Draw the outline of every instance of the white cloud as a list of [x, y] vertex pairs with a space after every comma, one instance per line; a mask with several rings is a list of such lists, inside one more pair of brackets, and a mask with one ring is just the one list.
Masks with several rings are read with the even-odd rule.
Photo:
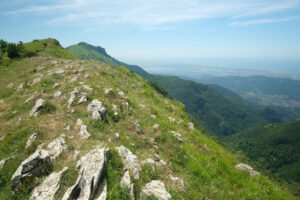
[[300, 16], [293, 16], [295, 17], [278, 18], [273, 18], [259, 19], [255, 20], [241, 21], [243, 22], [237, 21], [233, 22], [228, 25], [233, 26], [243, 26], [259, 24], [273, 23], [284, 22], [298, 20], [300, 19]]
[[[207, 0], [125, 0], [65, 0], [61, 1], [55, 0], [50, 3], [45, 5], [33, 4], [23, 9], [9, 11], [4, 14], [9, 15], [13, 15], [34, 14], [54, 16], [47, 22], [50, 24], [74, 24], [107, 25], [105, 26], [130, 24], [141, 28], [145, 30], [162, 29], [172, 27], [173, 23], [182, 21], [224, 17], [234, 20], [241, 18], [257, 17], [257, 16], [274, 14], [277, 12], [283, 11], [300, 6], [300, 0], [213, 0], [215, 1]], [[260, 23], [270, 23], [278, 22], [278, 20], [263, 20], [250, 20], [248, 22], [232, 22], [231, 25], [236, 25]]]

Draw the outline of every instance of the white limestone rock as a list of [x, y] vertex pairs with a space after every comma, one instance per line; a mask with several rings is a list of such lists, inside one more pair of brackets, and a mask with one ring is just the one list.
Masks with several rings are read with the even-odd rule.
[[87, 131], [87, 127], [83, 122], [81, 119], [77, 119], [76, 127], [77, 126], [78, 126], [80, 130], [79, 133], [80, 137], [83, 139], [87, 139], [91, 136], [89, 132]]
[[121, 180], [120, 184], [122, 188], [124, 188], [129, 189], [131, 198], [131, 200], [134, 200], [134, 184], [132, 183], [131, 182], [129, 171], [126, 171], [124, 174], [124, 175]]
[[[106, 184], [101, 183], [101, 177], [105, 167], [107, 160], [107, 149], [97, 147], [89, 152], [78, 161], [77, 166], [79, 170], [79, 175], [77, 179], [75, 184], [67, 190], [62, 199], [63, 200], [75, 199], [80, 200], [86, 200], [95, 199], [105, 199], [106, 192], [105, 186]], [[101, 194], [96, 192], [102, 189]], [[105, 191], [105, 195], [102, 194]]]
[[107, 198], [107, 181], [105, 178], [103, 182], [101, 185], [98, 190], [97, 194], [95, 196], [94, 200], [106, 200]]
[[64, 138], [62, 137], [58, 137], [60, 138], [56, 138], [55, 140], [48, 144], [47, 148], [48, 148], [49, 153], [52, 160], [56, 159], [60, 154], [66, 150], [67, 150], [67, 145]]
[[35, 78], [31, 84], [32, 85], [33, 85], [40, 82], [41, 80], [41, 78]]
[[159, 128], [159, 124], [154, 124], [153, 127], [153, 129], [158, 129]]
[[151, 166], [152, 170], [155, 170], [156, 167], [155, 162], [152, 158], [148, 158], [140, 163], [142, 163], [142, 165], [146, 165], [147, 164]]
[[243, 163], [241, 163], [237, 165], [236, 164], [235, 168], [240, 171], [248, 172], [250, 175], [251, 176], [259, 176], [260, 174], [260, 173], [256, 171], [250, 166]]
[[2, 159], [0, 162], [0, 171], [3, 167], [11, 158], [4, 158], [6, 159]]
[[185, 184], [183, 180], [184, 179], [182, 179], [178, 177], [176, 177], [171, 174], [169, 174], [169, 177], [171, 181], [172, 181], [174, 186], [179, 189], [182, 190], [184, 189]]
[[35, 141], [38, 136], [39, 132], [40, 131], [35, 131], [29, 138], [26, 143], [25, 149], [26, 149], [31, 146], [32, 142]]
[[188, 122], [188, 127], [191, 132], [193, 133], [194, 131], [194, 125], [191, 121], [189, 124]]
[[39, 112], [43, 107], [45, 102], [46, 101], [42, 99], [38, 99], [35, 104], [35, 105], [30, 112], [30, 116], [37, 116]]
[[159, 200], [170, 200], [172, 199], [170, 194], [167, 191], [165, 187], [164, 183], [158, 180], [152, 180], [150, 183], [146, 184], [144, 188], [142, 189], [141, 194], [141, 198], [143, 198], [149, 196], [154, 196]]
[[12, 190], [13, 194], [20, 189], [21, 186], [25, 183], [26, 183], [26, 179], [29, 177], [38, 177], [42, 175], [43, 171], [44, 171], [52, 166], [52, 165], [49, 152], [44, 150], [37, 150], [36, 152], [31, 155], [25, 160], [23, 161], [14, 174], [11, 179]]
[[128, 149], [123, 146], [119, 146], [121, 147], [117, 147], [116, 149], [119, 155], [122, 159], [124, 166], [124, 170], [129, 170], [131, 173], [134, 179], [138, 180], [139, 179], [139, 175], [141, 170], [137, 156], [135, 155]]
[[23, 82], [22, 84], [19, 85], [16, 89], [17, 92], [22, 90], [24, 86]]
[[92, 118], [95, 119], [100, 119], [104, 121], [107, 121], [106, 114], [106, 109], [103, 105], [102, 102], [101, 102], [96, 99], [95, 99], [88, 105], [87, 110], [88, 112], [92, 112]]
[[82, 85], [83, 89], [89, 92], [93, 92], [93, 88], [90, 87], [86, 85]]
[[60, 98], [62, 93], [61, 91], [57, 91], [53, 94], [54, 98]]
[[175, 131], [171, 131], [172, 134], [181, 142], [183, 142], [184, 141], [180, 133], [179, 133]]
[[88, 97], [86, 92], [82, 92], [79, 97], [78, 105], [79, 104], [80, 104], [84, 102], [87, 102], [87, 99]]
[[104, 90], [105, 94], [111, 94], [113, 92], [113, 88], [107, 88]]
[[30, 102], [34, 99], [34, 96], [32, 96], [28, 98], [24, 101], [24, 104], [28, 104]]
[[62, 174], [69, 168], [65, 167], [64, 169], [58, 172], [54, 172], [47, 177], [41, 184], [34, 189], [29, 199], [30, 200], [54, 200], [54, 197], [56, 193], [59, 188], [60, 184], [60, 181]]
[[141, 134], [142, 133], [141, 126], [138, 120], [136, 119], [132, 121], [134, 122], [133, 123], [135, 127], [135, 132], [136, 130], [137, 134]]
[[71, 92], [70, 97], [67, 102], [67, 108], [70, 108], [71, 105], [74, 101], [76, 97], [76, 96], [78, 93], [80, 89], [80, 87], [77, 87]]

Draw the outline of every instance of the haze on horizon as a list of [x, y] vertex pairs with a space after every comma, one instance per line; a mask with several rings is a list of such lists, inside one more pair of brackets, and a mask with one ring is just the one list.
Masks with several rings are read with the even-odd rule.
[[58, 39], [64, 47], [83, 41], [106, 48], [109, 54], [119, 59], [133, 64], [150, 65], [154, 63], [162, 64], [167, 63], [183, 63], [195, 65], [199, 65], [256, 69], [294, 73], [300, 73], [300, 0], [218, 0], [214, 1], [204, 0], [167, 0], [163, 1], [151, 0], [130, 0], [126, 1], [118, 0], [42, 0], [11, 0], [0, 4], [0, 38], [12, 42], [22, 41], [27, 42], [37, 39], [52, 37]]

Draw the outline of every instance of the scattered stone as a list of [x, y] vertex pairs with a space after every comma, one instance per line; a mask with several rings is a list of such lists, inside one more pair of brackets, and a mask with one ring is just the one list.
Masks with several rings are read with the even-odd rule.
[[168, 118], [170, 122], [174, 123], [175, 122], [175, 118], [171, 117]]
[[30, 200], [54, 200], [54, 197], [56, 193], [59, 188], [60, 184], [60, 180], [62, 175], [68, 168], [66, 167], [62, 170], [58, 172], [54, 172], [47, 177], [41, 184], [34, 189], [29, 199]]
[[176, 177], [171, 174], [169, 174], [169, 177], [170, 179], [173, 183], [175, 187], [182, 190], [183, 189], [184, 189], [185, 184], [183, 180], [184, 179], [182, 179], [178, 177]]
[[99, 101], [95, 99], [88, 105], [87, 110], [88, 112], [92, 112], [92, 118], [95, 119], [100, 119], [104, 121], [107, 121], [106, 114], [106, 109], [103, 105], [102, 102]]
[[119, 146], [121, 147], [117, 147], [116, 149], [119, 155], [120, 156], [121, 156], [124, 166], [124, 169], [130, 171], [134, 179], [138, 180], [139, 178], [139, 174], [141, 170], [137, 156], [135, 155], [128, 149], [123, 146]]
[[128, 99], [128, 98], [123, 91], [119, 91], [118, 93], [121, 98]]
[[2, 159], [0, 162], [0, 171], [3, 167], [7, 162], [8, 161], [12, 158], [5, 158], [7, 159]]
[[72, 104], [76, 97], [76, 93], [77, 95], [80, 89], [81, 88], [77, 87], [71, 92], [70, 97], [67, 102], [67, 107], [70, 108], [71, 104]]
[[[79, 160], [77, 164], [77, 168], [79, 168], [79, 175], [77, 179], [75, 184], [67, 190], [63, 197], [63, 200], [77, 199], [78, 200], [101, 199], [105, 199], [106, 193], [106, 180], [101, 185], [101, 177], [103, 173], [107, 160], [107, 149], [103, 148], [99, 148], [97, 147], [88, 153]], [[99, 190], [100, 194], [96, 192]]]
[[177, 132], [173, 131], [170, 132], [181, 142], [185, 141], [183, 140], [181, 134]]
[[256, 171], [250, 166], [243, 163], [241, 163], [237, 165], [236, 164], [235, 168], [240, 171], [244, 171], [249, 173], [251, 177], [252, 176], [256, 176], [260, 175], [260, 173]]
[[105, 89], [104, 93], [105, 91], [105, 94], [111, 94], [113, 92], [113, 88], [107, 88], [109, 89]]
[[38, 70], [36, 71], [40, 71], [47, 68], [45, 67], [40, 67], [36, 69]]
[[89, 78], [89, 74], [85, 74], [84, 77], [85, 78]]
[[53, 89], [57, 88], [61, 85], [59, 83], [55, 83], [53, 87]]
[[139, 104], [140, 107], [144, 108], [147, 107], [143, 104]]
[[119, 133], [116, 133], [115, 136], [118, 140], [120, 137]]
[[86, 85], [82, 85], [83, 89], [84, 89], [89, 92], [92, 92], [93, 90], [94, 89]]
[[53, 96], [56, 98], [60, 98], [62, 93], [61, 91], [56, 91]]
[[47, 147], [51, 158], [53, 160], [57, 158], [61, 153], [67, 149], [67, 145], [64, 138], [62, 137], [60, 137], [56, 139], [50, 143], [49, 143]]
[[138, 120], [133, 120], [133, 124], [135, 125], [135, 131], [138, 133], [136, 134], [141, 134], [142, 133], [140, 124]]
[[64, 128], [64, 131], [70, 131], [70, 126], [68, 124], [68, 126]]
[[54, 60], [50, 62], [52, 63], [50, 64], [54, 65], [58, 64], [58, 61]]
[[129, 171], [126, 171], [124, 175], [121, 180], [120, 184], [122, 188], [124, 188], [129, 189], [130, 193], [131, 199], [134, 200], [134, 184], [132, 183], [131, 182]]
[[34, 99], [34, 96], [32, 96], [28, 98], [24, 101], [24, 104], [27, 104]]
[[159, 159], [158, 165], [163, 166], [168, 166], [166, 162], [165, 161], [161, 159], [160, 161]]
[[29, 138], [26, 143], [25, 149], [27, 149], [30, 145], [31, 147], [32, 142], [35, 141], [39, 133], [39, 131], [35, 131]]
[[159, 128], [159, 124], [154, 124], [153, 127], [153, 129], [158, 129]]
[[87, 130], [87, 126], [83, 123], [81, 119], [78, 119], [76, 125], [77, 126], [81, 127], [80, 128], [79, 135], [80, 135], [82, 139], [87, 139], [91, 136], [89, 132]]
[[151, 117], [152, 119], [156, 119], [156, 115], [153, 115], [152, 113]]
[[74, 78], [71, 78], [69, 82], [73, 83], [71, 82], [75, 82], [79, 79], [76, 77], [72, 77]]
[[20, 190], [23, 186], [24, 183], [28, 183], [29, 180], [34, 177], [39, 177], [43, 175], [43, 172], [52, 167], [52, 165], [49, 152], [44, 150], [38, 150], [30, 156], [25, 160], [23, 161], [14, 174], [11, 179], [12, 194], [13, 193], [14, 195], [16, 191]]
[[17, 114], [19, 112], [17, 111], [13, 111], [12, 114]]
[[189, 124], [188, 122], [188, 127], [192, 133], [193, 131], [194, 133], [194, 125], [191, 121]]
[[38, 99], [35, 104], [35, 105], [30, 112], [30, 116], [37, 116], [40, 110], [43, 108], [44, 104], [45, 101], [42, 99]]
[[11, 83], [7, 85], [7, 88], [12, 88], [14, 85], [14, 83]]
[[115, 116], [119, 115], [118, 114], [118, 110], [117, 105], [113, 104], [112, 109], [114, 113]]
[[4, 102], [4, 100], [2, 98], [0, 101], [0, 104], [3, 104]]
[[41, 78], [35, 78], [32, 83], [31, 85], [33, 85], [40, 82], [41, 80]]
[[80, 104], [84, 102], [87, 102], [87, 99], [88, 97], [86, 92], [82, 92], [79, 97], [78, 105], [79, 104]]
[[16, 89], [17, 92], [22, 90], [24, 86], [23, 82], [22, 84], [19, 85]]
[[154, 196], [159, 200], [171, 200], [171, 196], [166, 190], [164, 183], [158, 180], [152, 180], [150, 183], [146, 184], [144, 188], [142, 189], [141, 194], [141, 198], [143, 198], [149, 196]]
[[77, 160], [78, 157], [80, 153], [81, 152], [76, 150], [74, 151], [73, 160]]

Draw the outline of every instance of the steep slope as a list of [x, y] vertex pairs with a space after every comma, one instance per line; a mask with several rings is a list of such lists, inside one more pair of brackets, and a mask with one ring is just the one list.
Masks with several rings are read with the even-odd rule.
[[272, 173], [277, 174], [282, 178], [290, 182], [298, 182], [298, 193], [300, 193], [300, 168], [299, 170], [300, 162], [300, 121], [295, 122], [276, 124], [270, 124], [258, 126], [250, 129], [243, 132], [226, 138], [226, 141], [231, 144], [234, 148], [238, 150], [242, 150], [248, 157], [257, 162], [259, 166], [266, 169], [271, 171]]
[[254, 106], [249, 105], [243, 101], [232, 98], [225, 97], [213, 88], [202, 84], [191, 81], [187, 81], [176, 77], [152, 75], [148, 73], [138, 66], [129, 65], [116, 60], [109, 56], [103, 48], [94, 46], [84, 43], [79, 43], [78, 45], [74, 45], [68, 48], [67, 49], [75, 55], [82, 59], [93, 59], [105, 62], [114, 66], [124, 66], [145, 78], [160, 84], [175, 98], [185, 104], [187, 111], [193, 115], [196, 119], [204, 125], [217, 136], [222, 137], [233, 134], [251, 127], [252, 126], [269, 121], [261, 113], [261, 109]]
[[0, 66], [0, 131], [1, 135], [0, 148], [0, 195], [1, 199], [57, 199], [104, 199], [131, 199], [131, 195], [138, 199], [174, 199], [295, 199], [287, 191], [264, 176], [240, 171], [234, 167], [239, 163], [236, 157], [203, 133], [201, 129], [193, 128], [182, 104], [174, 100], [165, 98], [139, 76], [122, 67], [114, 68], [102, 62], [73, 60], [57, 58], [46, 57], [34, 57], [15, 60], [8, 66]]

